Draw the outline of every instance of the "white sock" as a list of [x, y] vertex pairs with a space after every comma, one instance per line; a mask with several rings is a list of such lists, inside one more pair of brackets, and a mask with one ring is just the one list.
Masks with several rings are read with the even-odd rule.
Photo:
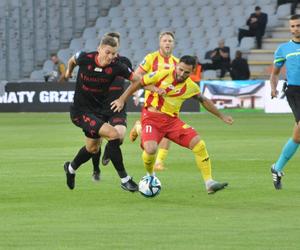
[[125, 176], [127, 177], [121, 178], [121, 183], [125, 183], [129, 181], [131, 177], [129, 176]]
[[72, 168], [71, 164], [69, 164], [68, 169], [71, 174], [75, 174], [75, 170]]

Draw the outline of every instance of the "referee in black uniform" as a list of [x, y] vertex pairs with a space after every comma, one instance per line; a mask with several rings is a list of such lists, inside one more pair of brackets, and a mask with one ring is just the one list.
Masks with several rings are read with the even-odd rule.
[[70, 189], [74, 189], [75, 185], [75, 171], [84, 163], [93, 157], [93, 155], [99, 152], [100, 138], [103, 137], [108, 140], [108, 148], [109, 156], [121, 180], [121, 187], [125, 190], [133, 192], [138, 191], [138, 186], [127, 173], [123, 163], [123, 159], [120, 147], [120, 137], [118, 132], [113, 126], [108, 123], [103, 112], [105, 109], [105, 102], [108, 96], [109, 89], [112, 83], [117, 76], [123, 77], [135, 83], [140, 82], [140, 77], [134, 74], [131, 69], [118, 60], [114, 60], [117, 54], [118, 44], [114, 38], [105, 35], [102, 39], [96, 52], [84, 53], [86, 52], [79, 52], [69, 60], [65, 78], [67, 79], [71, 77], [73, 69], [78, 65], [79, 69], [76, 81], [76, 85], [73, 105], [71, 107], [70, 114], [72, 122], [83, 130], [86, 138], [86, 144], [79, 151], [73, 160], [64, 164], [64, 169], [66, 173], [67, 184]]

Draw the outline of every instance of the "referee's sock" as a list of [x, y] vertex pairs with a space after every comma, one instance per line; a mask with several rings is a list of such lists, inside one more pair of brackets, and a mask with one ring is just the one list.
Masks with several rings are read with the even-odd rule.
[[299, 146], [299, 144], [295, 142], [292, 138], [290, 138], [283, 148], [281, 154], [279, 158], [275, 164], [275, 169], [277, 172], [281, 172], [284, 167], [289, 160], [290, 160], [297, 150]]
[[115, 140], [110, 140], [107, 145], [108, 149], [108, 155], [112, 162], [118, 174], [121, 179], [127, 177], [127, 173], [124, 166], [123, 161], [122, 153], [120, 147], [120, 139], [113, 139]]
[[77, 170], [81, 165], [89, 160], [94, 154], [91, 153], [87, 151], [86, 147], [84, 145], [79, 151], [71, 163], [71, 167], [75, 170]]

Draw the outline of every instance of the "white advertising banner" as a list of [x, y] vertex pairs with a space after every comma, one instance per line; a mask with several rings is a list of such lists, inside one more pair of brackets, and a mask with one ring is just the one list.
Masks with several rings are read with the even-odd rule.
[[270, 82], [269, 80], [265, 82], [265, 113], [290, 113], [292, 112], [288, 104], [285, 94], [283, 90], [284, 81], [282, 80], [281, 79], [278, 83], [277, 89], [279, 93], [277, 97], [278, 98], [275, 98], [271, 99], [271, 91]]

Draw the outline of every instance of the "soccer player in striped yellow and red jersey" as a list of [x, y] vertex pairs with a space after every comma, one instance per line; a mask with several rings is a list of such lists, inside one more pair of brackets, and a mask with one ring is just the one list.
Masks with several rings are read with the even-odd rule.
[[155, 91], [150, 93], [145, 101], [145, 106], [142, 112], [142, 145], [144, 150], [142, 156], [146, 170], [148, 175], [154, 175], [153, 169], [157, 148], [161, 140], [165, 137], [176, 143], [193, 151], [199, 169], [205, 182], [206, 189], [209, 194], [215, 193], [228, 185], [228, 183], [219, 183], [212, 178], [211, 169], [211, 162], [206, 147], [205, 143], [194, 129], [184, 122], [178, 117], [181, 106], [186, 99], [193, 98], [197, 99], [208, 111], [218, 117], [224, 122], [228, 124], [232, 124], [233, 120], [231, 116], [224, 115], [214, 106], [213, 102], [208, 99], [201, 94], [199, 85], [193, 82], [189, 77], [195, 68], [196, 64], [195, 58], [191, 56], [183, 56], [174, 69], [163, 70], [149, 73], [143, 76], [142, 83], [134, 83], [124, 92], [120, 98], [112, 102], [112, 110], [117, 111], [122, 109], [125, 102], [133, 92], [137, 90], [141, 84], [145, 86], [152, 85]]
[[[141, 76], [145, 75], [147, 73], [153, 72], [159, 70], [169, 69], [173, 69], [178, 62], [178, 58], [173, 55], [174, 44], [175, 40], [175, 36], [171, 31], [160, 32], [159, 39], [159, 50], [151, 53], [147, 54], [142, 62], [136, 70], [135, 73]], [[160, 142], [160, 147], [158, 152], [154, 169], [159, 171], [160, 170], [164, 170], [164, 160], [166, 159], [170, 145], [170, 141], [165, 138]], [[140, 121], [136, 121], [134, 126], [130, 132], [130, 140], [135, 141], [138, 136], [141, 132], [141, 125]], [[150, 92], [146, 86], [145, 97], [145, 101], [150, 93]], [[138, 98], [136, 95], [136, 101]]]

